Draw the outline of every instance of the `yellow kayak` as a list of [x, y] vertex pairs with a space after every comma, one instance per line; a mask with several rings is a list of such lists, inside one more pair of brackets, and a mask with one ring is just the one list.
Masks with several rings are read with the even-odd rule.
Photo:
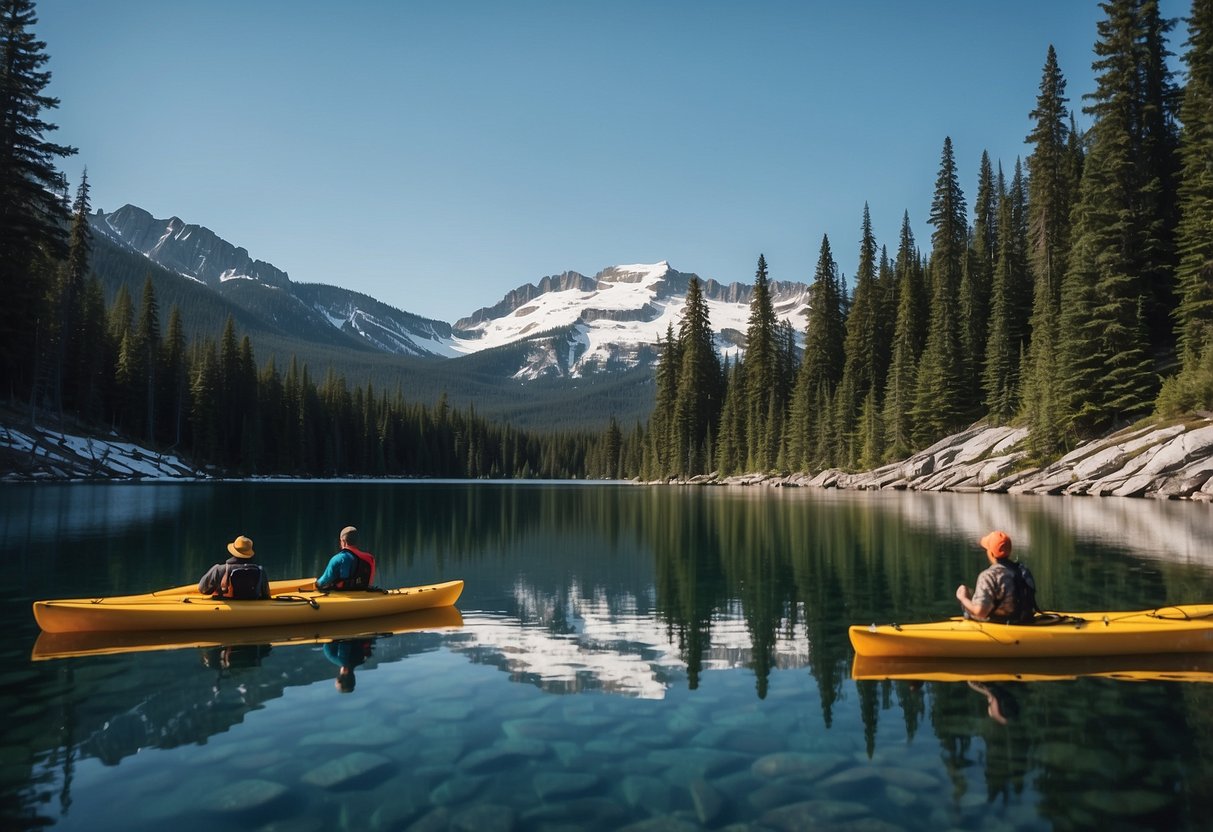
[[1074, 680], [1080, 677], [1102, 677], [1125, 681], [1172, 681], [1213, 683], [1213, 652], [1156, 655], [1004, 659], [968, 659], [855, 656], [852, 666], [852, 678], [856, 680], [903, 680], [949, 682], [1029, 682]]
[[880, 657], [1012, 658], [1104, 656], [1139, 654], [1204, 652], [1213, 650], [1213, 605], [1167, 606], [1152, 610], [1120, 612], [1052, 613], [1044, 618], [1054, 622], [1028, 625], [1012, 625], [968, 620], [959, 617], [932, 623], [851, 626], [848, 632], [856, 655]]
[[454, 605], [462, 592], [463, 581], [379, 591], [324, 592], [314, 589], [314, 578], [270, 582], [271, 600], [231, 601], [199, 594], [195, 584], [138, 595], [101, 598], [51, 600], [33, 602], [33, 611], [39, 626], [46, 632], [144, 631], [230, 629], [292, 625], [355, 620]]
[[309, 623], [293, 625], [230, 629], [157, 631], [103, 631], [41, 632], [35, 643], [30, 657], [33, 661], [193, 648], [207, 648], [248, 645], [288, 646], [298, 644], [317, 644], [345, 639], [457, 628], [463, 626], [462, 614], [453, 606], [444, 606], [412, 612], [350, 621]]

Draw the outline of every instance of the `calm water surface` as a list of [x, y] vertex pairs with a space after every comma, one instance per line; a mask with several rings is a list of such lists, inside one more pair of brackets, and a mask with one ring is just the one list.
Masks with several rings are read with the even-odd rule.
[[[1090, 678], [988, 685], [1007, 724], [991, 718], [987, 693], [964, 682], [852, 681], [847, 624], [942, 618], [953, 613], [955, 585], [972, 582], [984, 560], [974, 541], [989, 528], [1005, 528], [1038, 579], [1042, 604], [1057, 609], [1127, 609], [1213, 600], [1213, 514], [1208, 506], [1147, 501], [889, 493], [847, 494], [788, 489], [687, 489], [598, 485], [423, 483], [0, 486], [0, 549], [7, 572], [0, 615], [9, 635], [0, 649], [0, 825], [5, 829], [246, 830], [895, 829], [1207, 829], [1213, 800], [1213, 683]], [[415, 620], [404, 632], [365, 640], [206, 649], [196, 647], [32, 660], [38, 630], [28, 607], [33, 599], [141, 592], [196, 580], [237, 534], [248, 534], [274, 579], [315, 575], [347, 523], [363, 529], [363, 546], [377, 554], [384, 586], [465, 579], [460, 621]], [[335, 689], [336, 663], [360, 659], [352, 694]]]

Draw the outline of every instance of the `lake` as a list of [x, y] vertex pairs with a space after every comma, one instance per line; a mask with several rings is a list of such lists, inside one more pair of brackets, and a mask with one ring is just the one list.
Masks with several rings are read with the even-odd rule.
[[[975, 541], [993, 527], [1007, 531], [1037, 579], [1042, 607], [1073, 610], [1135, 609], [1213, 600], [1213, 510], [1208, 505], [1141, 500], [559, 483], [261, 483], [0, 485], [0, 546], [8, 572], [1, 609], [6, 630], [0, 688], [0, 827], [16, 829], [159, 830], [675, 830], [1206, 829], [1213, 800], [1213, 683], [1092, 676], [1046, 681], [874, 681], [853, 679], [848, 624], [942, 618], [956, 613], [955, 586], [972, 583], [985, 561]], [[378, 556], [382, 586], [466, 580], [456, 618], [420, 620], [400, 633], [340, 642], [181, 648], [33, 660], [38, 630], [28, 606], [35, 599], [136, 593], [196, 581], [238, 533], [248, 535], [273, 579], [316, 575], [337, 547], [337, 533], [347, 523], [361, 528], [361, 545]], [[355, 690], [343, 694], [334, 683], [340, 661], [356, 663]], [[1213, 664], [1192, 659], [1191, 678], [1213, 680]]]

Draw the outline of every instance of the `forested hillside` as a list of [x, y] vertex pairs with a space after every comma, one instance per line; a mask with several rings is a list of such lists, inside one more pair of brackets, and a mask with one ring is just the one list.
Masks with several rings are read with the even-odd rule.
[[1033, 458], [1044, 461], [1086, 439], [1159, 411], [1168, 414], [1213, 406], [1213, 11], [1213, 1], [1194, 0], [1184, 59], [1187, 84], [1178, 87], [1166, 61], [1173, 22], [1162, 19], [1155, 0], [1110, 0], [1095, 35], [1096, 90], [1082, 98], [1092, 126], [1080, 133], [1054, 49], [1048, 47], [1035, 107], [1027, 116], [1028, 158], [994, 162], [983, 152], [971, 210], [958, 178], [953, 142], [944, 138], [928, 216], [933, 232], [925, 251], [911, 233], [908, 212], [899, 239], [891, 246], [875, 240], [865, 207], [853, 295], [846, 298], [828, 239], [822, 239], [802, 357], [789, 349], [769, 307], [765, 261], [759, 258], [744, 361], [724, 367], [702, 341], [711, 324], [697, 293], [689, 293], [682, 329], [666, 339], [642, 466], [645, 477], [779, 470], [814, 472], [833, 467], [855, 470], [898, 459], [978, 420], [1026, 425]]

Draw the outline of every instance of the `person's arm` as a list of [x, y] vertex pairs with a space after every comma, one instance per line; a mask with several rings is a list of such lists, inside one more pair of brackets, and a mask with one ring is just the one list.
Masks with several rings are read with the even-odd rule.
[[316, 585], [317, 589], [327, 589], [336, 581], [347, 577], [340, 574], [340, 566], [342, 562], [342, 557], [344, 551], [333, 556], [330, 560], [321, 576], [316, 581]]
[[979, 578], [971, 596], [967, 587], [962, 584], [956, 589], [956, 597], [960, 604], [973, 618], [984, 619], [992, 612], [994, 605], [989, 588], [986, 584], [986, 576], [984, 572]]
[[270, 592], [269, 579], [266, 571], [263, 566], [260, 570], [261, 579], [260, 586], [260, 598], [267, 601], [271, 597]]
[[212, 566], [204, 575], [200, 580], [198, 586], [199, 594], [206, 595], [214, 594], [217, 587], [217, 581], [216, 577], [217, 567]]

